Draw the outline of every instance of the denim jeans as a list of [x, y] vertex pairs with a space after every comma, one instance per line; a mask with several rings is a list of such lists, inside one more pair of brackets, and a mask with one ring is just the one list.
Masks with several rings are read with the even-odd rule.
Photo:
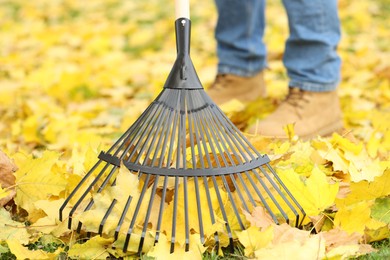
[[[283, 60], [290, 80], [289, 86], [297, 87], [309, 91], [330, 91], [335, 89], [339, 83], [341, 60], [336, 51], [340, 38], [340, 23], [337, 10], [337, 0], [282, 0], [287, 13], [290, 34], [285, 44], [285, 50]], [[265, 0], [215, 0], [219, 15], [215, 35], [217, 41], [218, 73], [225, 73], [243, 76], [252, 76], [267, 67], [266, 54], [266, 47], [263, 40], [265, 25]]]

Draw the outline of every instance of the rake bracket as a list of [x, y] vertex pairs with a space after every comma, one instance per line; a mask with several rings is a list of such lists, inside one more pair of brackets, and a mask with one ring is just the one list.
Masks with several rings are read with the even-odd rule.
[[118, 167], [120, 167], [120, 159], [117, 157], [110, 154], [106, 153], [102, 151], [101, 151], [98, 157], [98, 158], [102, 160]]

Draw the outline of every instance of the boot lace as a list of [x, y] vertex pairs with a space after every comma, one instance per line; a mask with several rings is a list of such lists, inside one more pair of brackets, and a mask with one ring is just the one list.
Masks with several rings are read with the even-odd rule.
[[210, 89], [219, 89], [223, 87], [224, 85], [229, 84], [229, 83], [231, 80], [228, 76], [227, 74], [218, 74], [216, 77], [215, 81], [213, 83], [209, 88]]
[[306, 91], [304, 91], [298, 88], [289, 88], [289, 92], [283, 103], [293, 108], [297, 115], [301, 118], [301, 110], [304, 108], [305, 104], [309, 103], [310, 101]]

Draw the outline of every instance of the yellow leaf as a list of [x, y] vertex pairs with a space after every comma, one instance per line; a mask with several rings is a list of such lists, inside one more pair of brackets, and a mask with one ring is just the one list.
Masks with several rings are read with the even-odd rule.
[[363, 143], [359, 142], [360, 143], [355, 143], [344, 137], [336, 133], [334, 133], [332, 137], [331, 141], [335, 147], [336, 146], [339, 149], [343, 151], [347, 151], [351, 152], [356, 155], [360, 153], [363, 149]]
[[386, 225], [385, 225], [381, 227], [376, 227], [372, 229], [369, 227], [366, 228], [364, 238], [367, 243], [370, 243], [376, 241], [380, 241], [386, 239], [390, 237], [390, 231], [388, 226]]
[[110, 247], [113, 241], [113, 238], [108, 239], [98, 236], [94, 236], [86, 242], [82, 244], [73, 244], [70, 248], [68, 252], [68, 256], [72, 258], [85, 259], [105, 259], [109, 257], [109, 253], [107, 251], [107, 247]]
[[256, 251], [255, 252], [256, 259], [287, 259], [291, 260], [312, 259], [322, 259], [325, 255], [325, 241], [318, 236], [309, 236], [302, 241], [293, 239], [293, 240], [288, 241], [274, 245], [271, 245], [265, 248], [262, 248]]
[[[10, 194], [10, 191], [6, 189], [2, 189], [0, 186], [0, 200], [1, 200], [6, 197]], [[4, 205], [0, 205], [2, 206]], [[1, 204], [3, 203], [0, 203]]]
[[22, 246], [18, 240], [14, 239], [9, 239], [7, 240], [6, 241], [8, 246], [11, 252], [15, 255], [17, 259], [54, 259], [59, 255], [62, 250], [61, 248], [57, 249], [54, 253], [49, 253], [44, 251], [40, 249], [34, 250], [30, 250], [26, 247]]
[[351, 256], [354, 256], [360, 253], [363, 254], [369, 249], [370, 245], [366, 245], [362, 247], [359, 242], [362, 238], [362, 234], [356, 233], [349, 234], [345, 231], [337, 228], [326, 232], [321, 232], [319, 235], [326, 240], [326, 257], [330, 259], [345, 259]]
[[30, 235], [28, 234], [27, 229], [23, 223], [17, 222], [12, 220], [9, 212], [6, 211], [5, 208], [0, 208], [0, 240], [6, 240], [8, 239], [13, 240], [17, 240], [19, 244], [28, 244]]
[[333, 184], [329, 184], [325, 174], [320, 170], [316, 166], [312, 172], [311, 176], [305, 181], [301, 180], [299, 176], [291, 169], [281, 169], [278, 171], [283, 181], [287, 187], [297, 200], [303, 208], [308, 216], [316, 216], [329, 207], [333, 205], [338, 191], [339, 185], [338, 183]]
[[16, 177], [16, 192], [15, 203], [29, 212], [35, 209], [34, 202], [40, 200], [48, 199], [49, 197], [54, 195], [58, 196], [65, 188], [67, 183], [64, 174], [56, 168], [56, 164], [60, 156], [58, 152], [47, 151], [43, 153], [42, 157], [35, 159], [29, 156], [19, 154], [15, 159], [19, 160], [20, 169], [15, 173]]
[[[43, 210], [46, 216], [39, 219], [31, 225], [32, 228], [46, 234], [53, 233], [53, 232], [59, 235], [70, 231], [66, 228], [67, 220], [62, 223], [58, 221], [59, 215], [58, 211], [65, 199], [61, 199], [59, 200], [52, 200], [54, 201], [46, 200], [39, 200], [34, 203], [36, 208]], [[64, 212], [65, 217], [67, 212]]]
[[320, 138], [319, 137], [319, 141], [314, 141], [313, 143], [313, 147], [317, 149], [319, 155], [325, 159], [332, 162], [333, 169], [336, 171], [342, 171], [343, 173], [347, 173], [349, 165], [348, 161], [344, 158], [343, 153], [338, 149], [334, 148], [332, 144], [327, 140]]
[[370, 215], [372, 203], [373, 202], [363, 201], [352, 205], [340, 207], [338, 211], [335, 216], [334, 223], [335, 227], [339, 227], [341, 229], [346, 231], [350, 234], [356, 232], [363, 235], [367, 224], [371, 221]]
[[360, 246], [357, 244], [350, 244], [346, 245], [342, 245], [332, 249], [326, 253], [326, 259], [332, 260], [345, 259], [349, 259], [349, 257], [354, 256], [356, 256], [360, 249]]
[[177, 243], [175, 245], [174, 252], [170, 253], [171, 242], [162, 233], [158, 243], [148, 252], [147, 256], [153, 257], [158, 260], [160, 259], [164, 260], [165, 259], [194, 259], [192, 260], [202, 259], [202, 255], [206, 249], [200, 242], [198, 235], [190, 235], [190, 246], [188, 251], [185, 251], [185, 248], [181, 246]]
[[371, 159], [365, 149], [363, 149], [357, 154], [351, 152], [345, 151], [345, 157], [349, 162], [349, 166], [348, 170], [351, 177], [351, 182], [358, 182], [364, 180], [373, 181], [375, 177], [382, 175], [383, 171], [385, 170], [385, 166], [381, 165], [378, 159], [375, 160]]
[[273, 219], [265, 209], [264, 207], [259, 206], [254, 208], [251, 214], [248, 212], [244, 211], [244, 214], [249, 222], [250, 222], [251, 226], [255, 226], [261, 228], [265, 228], [269, 226], [274, 223]]
[[242, 245], [244, 246], [245, 250], [245, 256], [249, 257], [253, 257], [254, 253], [258, 250], [262, 248], [264, 248], [269, 244], [270, 244], [273, 239], [274, 235], [274, 230], [273, 226], [270, 226], [264, 230], [260, 230], [260, 228], [253, 226], [252, 226], [247, 229], [239, 232], [236, 232], [239, 240]]
[[338, 207], [345, 205], [350, 205], [360, 201], [367, 200], [371, 200], [382, 197], [390, 195], [390, 169], [387, 169], [382, 175], [374, 178], [374, 181], [370, 182], [365, 180], [358, 182], [352, 182], [350, 185], [350, 192], [345, 199], [337, 199], [336, 203]]

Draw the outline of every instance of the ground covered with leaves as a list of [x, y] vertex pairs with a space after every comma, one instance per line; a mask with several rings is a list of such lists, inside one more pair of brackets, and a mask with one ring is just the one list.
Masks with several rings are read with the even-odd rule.
[[[113, 238], [96, 236], [86, 242], [75, 232], [68, 230], [66, 221], [59, 222], [58, 210], [62, 202], [95, 162], [100, 150], [106, 150], [137, 118], [160, 91], [176, 57], [174, 36], [173, 1], [164, 0], [136, 1], [103, 0], [89, 1], [44, 1], [0, 0], [0, 231], [0, 255], [2, 259], [65, 259], [104, 259], [109, 256], [126, 257], [120, 249], [113, 248]], [[233, 232], [237, 248], [243, 248], [241, 254], [251, 258], [342, 259], [374, 252], [371, 242], [387, 240], [390, 236], [390, 25], [387, 20], [390, 14], [389, 4], [386, 0], [376, 1], [356, 1], [340, 0], [339, 4], [344, 36], [338, 50], [343, 59], [342, 80], [339, 91], [344, 117], [345, 131], [326, 138], [319, 137], [305, 142], [294, 136], [292, 127], [288, 128], [290, 139], [284, 141], [248, 136], [258, 150], [269, 155], [273, 166], [307, 213], [303, 229], [294, 228], [286, 224], [275, 225], [260, 207], [246, 213], [249, 229]], [[279, 2], [269, 1], [267, 11], [267, 28], [265, 40], [269, 50], [269, 68], [265, 75], [269, 94], [268, 98], [244, 105], [234, 100], [221, 107], [243, 131], [257, 118], [263, 118], [274, 109], [287, 92], [287, 78], [281, 59], [288, 30], [283, 8]], [[191, 10], [192, 28], [192, 57], [201, 81], [208, 87], [215, 75], [216, 60], [213, 33], [215, 25], [216, 12], [212, 1], [193, 1]], [[174, 255], [169, 255], [169, 243], [163, 241], [154, 246], [145, 247], [144, 254], [153, 258], [180, 257], [196, 259], [203, 256], [224, 255], [222, 250], [216, 251], [211, 243], [204, 245], [195, 242], [188, 252], [184, 252], [183, 241], [178, 241]]]

